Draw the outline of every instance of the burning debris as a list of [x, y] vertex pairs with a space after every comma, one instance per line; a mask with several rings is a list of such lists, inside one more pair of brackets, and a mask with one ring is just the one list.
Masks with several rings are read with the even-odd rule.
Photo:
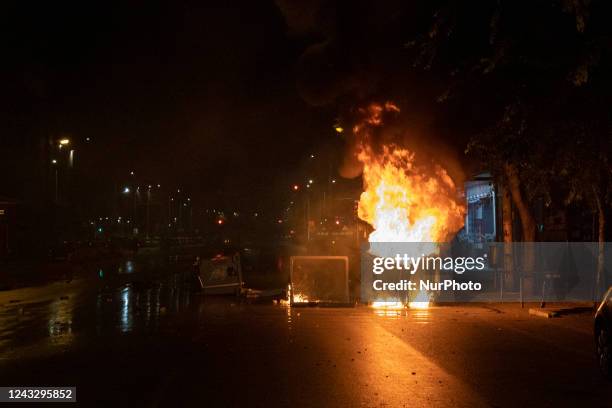
[[[463, 226], [464, 220], [465, 208], [459, 199], [454, 181], [443, 167], [429, 158], [418, 160], [417, 153], [401, 146], [398, 141], [381, 141], [380, 130], [384, 125], [385, 115], [396, 115], [401, 111], [394, 103], [387, 102], [383, 104], [374, 103], [359, 111], [361, 119], [353, 128], [356, 146], [356, 156], [361, 165], [364, 189], [358, 204], [358, 217], [373, 227], [368, 239], [371, 244], [370, 252], [376, 255], [376, 246], [371, 243], [394, 242], [420, 242], [425, 243], [422, 249], [426, 254], [434, 253], [437, 249], [435, 243], [446, 241]], [[409, 303], [412, 308], [427, 308], [431, 296], [425, 292], [421, 292]], [[397, 302], [382, 301], [379, 307], [397, 307]]]
[[358, 216], [372, 226], [374, 230], [369, 237], [369, 242], [443, 242], [463, 226], [465, 207], [459, 202], [455, 184], [445, 169], [433, 161], [417, 160], [416, 153], [392, 143], [377, 146], [372, 130], [383, 126], [383, 113], [400, 113], [399, 107], [387, 101], [385, 104], [371, 104], [367, 109], [360, 111], [365, 114], [361, 123], [356, 124], [352, 130], [359, 141], [357, 157], [363, 168], [362, 173], [364, 189], [359, 201]]
[[391, 146], [384, 146], [381, 154], [375, 155], [371, 148], [364, 148], [358, 157], [363, 164], [364, 191], [360, 198], [357, 216], [373, 226], [374, 230], [369, 237], [370, 242], [442, 242], [463, 225], [464, 207], [457, 203], [455, 185], [444, 169], [437, 165], [432, 169], [421, 168], [414, 162], [415, 154], [392, 144]]

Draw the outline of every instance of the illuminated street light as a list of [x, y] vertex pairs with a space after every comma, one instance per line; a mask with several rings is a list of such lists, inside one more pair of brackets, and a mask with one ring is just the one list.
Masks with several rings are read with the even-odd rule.
[[292, 186], [292, 187], [294, 191], [298, 191], [299, 189], [299, 185], [296, 184]]
[[68, 145], [70, 144], [70, 140], [66, 138], [64, 138], [59, 140], [59, 145], [62, 146]]
[[309, 179], [308, 182], [309, 184], [313, 184], [314, 180], [313, 182], [313, 179]]
[[123, 193], [125, 194], [129, 194], [131, 190], [129, 190], [131, 189], [127, 186], [123, 188]]
[[344, 130], [341, 126], [337, 125], [335, 126], [334, 127], [335, 131], [338, 133], [342, 133]]
[[52, 164], [57, 164], [57, 160], [56, 159], [52, 159], [51, 163], [52, 161]]
[[135, 172], [134, 171], [130, 171], [130, 175], [133, 176], [134, 176]]

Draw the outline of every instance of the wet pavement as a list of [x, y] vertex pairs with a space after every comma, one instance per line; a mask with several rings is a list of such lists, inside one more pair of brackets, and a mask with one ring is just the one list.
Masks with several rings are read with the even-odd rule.
[[20, 291], [0, 292], [0, 385], [76, 385], [78, 402], [87, 406], [329, 406], [366, 407], [589, 406], [611, 406], [612, 384], [601, 379], [594, 363], [590, 313], [552, 319], [536, 318], [517, 307], [448, 306], [398, 312], [379, 312], [365, 307], [347, 308], [291, 308], [270, 302], [254, 304], [237, 299], [205, 296], [192, 290], [182, 274], [157, 275], [156, 279], [125, 279], [112, 272], [115, 278], [81, 279]]

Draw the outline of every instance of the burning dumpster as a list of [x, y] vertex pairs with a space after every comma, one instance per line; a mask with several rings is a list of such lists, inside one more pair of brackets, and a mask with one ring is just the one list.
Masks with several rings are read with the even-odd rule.
[[292, 305], [346, 305], [350, 303], [349, 292], [349, 281], [348, 257], [344, 256], [291, 256], [290, 261], [290, 273], [289, 300]]

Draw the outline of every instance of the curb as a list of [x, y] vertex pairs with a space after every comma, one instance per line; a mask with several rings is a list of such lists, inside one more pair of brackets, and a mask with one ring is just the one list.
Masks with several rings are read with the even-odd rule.
[[546, 308], [529, 308], [529, 314], [536, 316], [548, 318], [556, 317], [560, 317], [564, 315], [575, 314], [593, 311], [592, 307], [577, 306], [573, 307], [568, 307]]
[[558, 316], [558, 312], [550, 310], [533, 308], [529, 308], [529, 314], [532, 315], [540, 317], [549, 318], [557, 317]]

